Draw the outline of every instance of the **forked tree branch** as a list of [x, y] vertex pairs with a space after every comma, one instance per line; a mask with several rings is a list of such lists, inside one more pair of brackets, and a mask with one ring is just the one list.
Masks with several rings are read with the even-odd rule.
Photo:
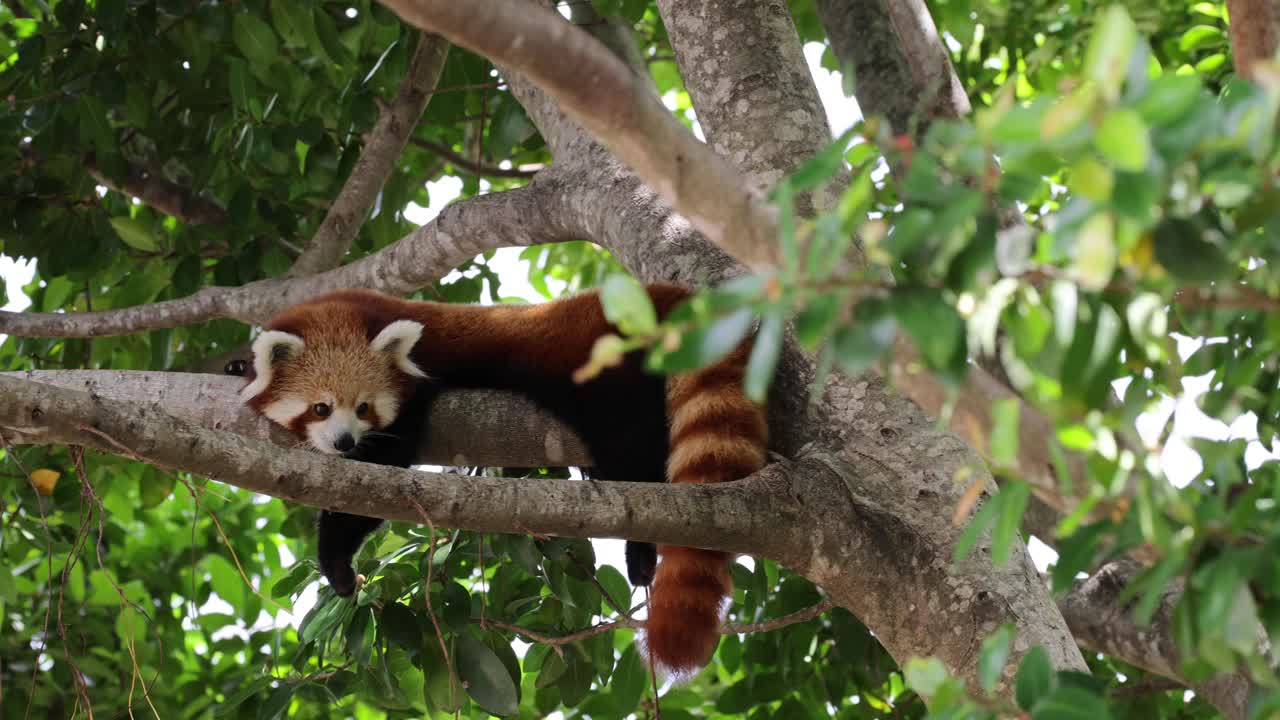
[[642, 79], [598, 41], [545, 7], [522, 0], [476, 0], [464, 4], [448, 0], [383, 0], [385, 4], [412, 25], [438, 33], [500, 65], [510, 67], [542, 87], [570, 117], [587, 129], [715, 244], [754, 269], [772, 268], [777, 261], [776, 216], [760, 197], [743, 186], [738, 172], [699, 141], [669, 112]]
[[573, 214], [563, 210], [558, 176], [545, 170], [536, 182], [522, 188], [470, 198], [447, 206], [438, 217], [383, 250], [342, 267], [312, 276], [261, 280], [238, 287], [207, 287], [183, 298], [127, 308], [77, 313], [0, 312], [0, 333], [29, 337], [88, 337], [129, 334], [134, 332], [192, 324], [220, 318], [232, 318], [248, 323], [261, 323], [284, 308], [325, 292], [352, 287], [372, 288], [403, 296], [438, 280], [466, 259], [495, 248], [565, 241], [580, 237], [569, 224]]
[[394, 97], [381, 113], [340, 193], [334, 200], [328, 212], [303, 253], [296, 259], [288, 274], [292, 276], [305, 276], [337, 267], [354, 240], [377, 196], [394, 170], [404, 148], [424, 111], [442, 72], [448, 53], [449, 43], [440, 37], [426, 33], [419, 33], [417, 47], [411, 59], [406, 75]]

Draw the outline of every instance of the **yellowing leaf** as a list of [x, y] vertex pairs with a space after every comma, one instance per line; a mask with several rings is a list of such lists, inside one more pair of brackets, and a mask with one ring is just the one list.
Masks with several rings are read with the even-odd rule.
[[43, 468], [32, 471], [30, 477], [32, 483], [39, 494], [46, 496], [52, 495], [57, 482], [62, 474], [56, 470], [46, 469]]

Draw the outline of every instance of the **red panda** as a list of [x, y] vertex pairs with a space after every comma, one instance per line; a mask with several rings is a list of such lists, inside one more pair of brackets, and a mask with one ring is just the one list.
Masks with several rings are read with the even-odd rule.
[[[621, 364], [584, 383], [574, 383], [572, 373], [586, 363], [597, 337], [616, 330], [607, 322], [597, 293], [584, 293], [544, 304], [483, 306], [407, 301], [364, 289], [329, 294], [286, 309], [253, 342], [252, 379], [241, 395], [255, 411], [298, 435], [316, 450], [374, 463], [406, 467], [412, 463], [435, 385], [504, 388], [524, 393], [580, 434], [594, 461], [590, 475], [609, 480], [707, 483], [737, 480], [754, 472], [765, 463], [766, 425], [763, 407], [745, 398], [742, 387], [750, 340], [710, 367], [666, 378], [644, 371], [642, 352], [629, 353]], [[652, 544], [627, 542], [628, 575], [634, 585], [652, 585], [643, 643], [656, 667], [679, 674], [694, 671], [708, 661], [718, 642], [718, 629], [731, 587], [728, 553], [665, 545], [658, 548], [659, 564]], [[318, 526], [319, 566], [336, 593], [347, 596], [357, 588], [352, 561], [362, 541], [380, 524], [380, 520], [322, 510]], [[661, 318], [690, 294], [684, 288], [654, 284], [645, 288]]]

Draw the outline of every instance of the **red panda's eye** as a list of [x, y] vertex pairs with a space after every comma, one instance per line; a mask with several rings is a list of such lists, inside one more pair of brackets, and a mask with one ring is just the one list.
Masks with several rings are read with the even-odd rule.
[[360, 403], [356, 409], [356, 413], [357, 417], [364, 417], [367, 413], [369, 409], [368, 403]]
[[331, 410], [329, 405], [324, 403], [316, 403], [312, 409], [315, 415], [321, 417], [325, 417], [329, 415]]

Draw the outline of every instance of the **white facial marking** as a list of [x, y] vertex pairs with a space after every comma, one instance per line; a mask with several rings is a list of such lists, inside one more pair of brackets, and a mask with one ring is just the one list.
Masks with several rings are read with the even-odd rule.
[[399, 400], [395, 394], [387, 392], [376, 395], [372, 404], [379, 419], [384, 427], [391, 424], [396, 418], [399, 408]]
[[301, 337], [280, 331], [269, 330], [261, 333], [254, 341], [252, 345], [255, 379], [241, 391], [242, 400], [247, 401], [261, 393], [270, 385], [273, 374], [273, 362], [302, 352], [306, 344]]
[[394, 363], [402, 372], [415, 377], [428, 377], [412, 360], [410, 354], [414, 346], [422, 336], [423, 324], [410, 320], [397, 320], [387, 325], [370, 343], [370, 349], [374, 352], [387, 352], [392, 354]]
[[295, 398], [284, 398], [271, 403], [263, 408], [262, 414], [269, 419], [276, 423], [286, 427], [294, 420], [306, 412], [310, 406], [306, 401]]
[[314, 449], [327, 454], [339, 454], [343, 453], [334, 445], [343, 434], [350, 434], [355, 443], [359, 443], [363, 435], [370, 427], [369, 423], [357, 417], [353, 408], [334, 408], [329, 416], [323, 420], [310, 423], [306, 426], [307, 438]]

